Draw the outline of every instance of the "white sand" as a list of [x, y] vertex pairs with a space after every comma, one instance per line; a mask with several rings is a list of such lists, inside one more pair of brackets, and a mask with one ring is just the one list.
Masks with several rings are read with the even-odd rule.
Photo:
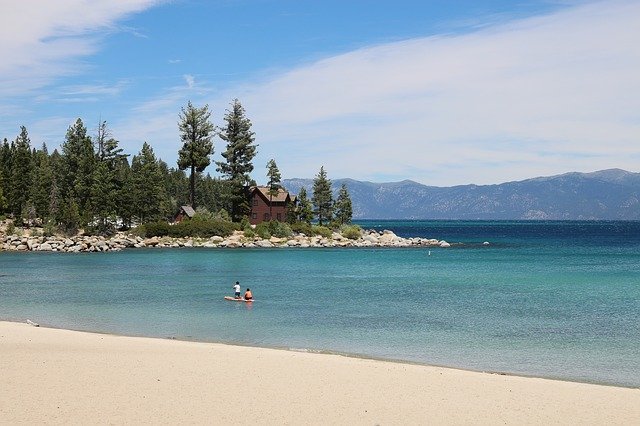
[[640, 424], [640, 389], [633, 389], [471, 372], [451, 369], [278, 350], [158, 339], [124, 337], [33, 327], [26, 324], [0, 322], [0, 424], [52, 423], [57, 424], [138, 424], [142, 423], [169, 424], [476, 424]]

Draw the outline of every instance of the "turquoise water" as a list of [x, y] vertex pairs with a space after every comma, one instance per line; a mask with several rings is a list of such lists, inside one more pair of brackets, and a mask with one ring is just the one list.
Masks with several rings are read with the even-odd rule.
[[[92, 331], [346, 353], [487, 371], [494, 371], [636, 387], [640, 387], [640, 222], [363, 222], [367, 228], [392, 229], [403, 236], [418, 235], [465, 243], [448, 249], [143, 249], [96, 254], [0, 253], [0, 319], [36, 321], [44, 325]], [[257, 302], [250, 304], [223, 301], [236, 279], [253, 290]]]

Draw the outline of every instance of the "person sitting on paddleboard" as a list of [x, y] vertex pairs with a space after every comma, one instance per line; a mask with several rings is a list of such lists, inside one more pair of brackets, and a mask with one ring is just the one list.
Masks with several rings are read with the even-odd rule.
[[253, 300], [253, 297], [250, 289], [248, 287], [244, 295], [244, 299], [247, 300]]
[[235, 284], [233, 287], [235, 293], [234, 297], [237, 299], [240, 299], [241, 290], [240, 285], [238, 281], [237, 280]]

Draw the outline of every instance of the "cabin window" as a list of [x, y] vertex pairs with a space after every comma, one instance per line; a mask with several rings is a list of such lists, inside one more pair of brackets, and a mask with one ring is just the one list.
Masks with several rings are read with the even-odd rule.
[[280, 221], [282, 220], [281, 215], [281, 213], [277, 213], [277, 220]]
[[258, 204], [258, 197], [256, 196], [254, 196], [253, 201], [253, 206], [257, 206]]
[[264, 221], [266, 221], [270, 220], [269, 217], [269, 213], [264, 213]]
[[257, 213], [252, 213], [252, 219], [257, 219]]

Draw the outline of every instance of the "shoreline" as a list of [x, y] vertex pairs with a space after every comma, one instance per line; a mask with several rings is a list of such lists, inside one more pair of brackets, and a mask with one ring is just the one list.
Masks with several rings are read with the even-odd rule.
[[3, 376], [3, 385], [0, 389], [0, 420], [10, 423], [48, 422], [53, 423], [137, 423], [256, 424], [288, 423], [419, 424], [475, 424], [482, 423], [539, 424], [557, 423], [564, 424], [631, 424], [640, 419], [640, 389], [498, 374], [308, 352], [156, 338], [123, 336], [33, 326], [23, 323], [0, 321], [0, 372]]
[[568, 378], [502, 371], [498, 370], [479, 370], [457, 366], [431, 363], [357, 353], [335, 351], [328, 349], [298, 348], [287, 346], [281, 346], [255, 345], [247, 343], [212, 340], [199, 340], [186, 337], [166, 336], [167, 337], [138, 334], [122, 334], [82, 329], [60, 327], [45, 323], [36, 323], [28, 319], [24, 321], [0, 318], [0, 323], [25, 324], [46, 329], [61, 330], [99, 335], [146, 339], [155, 339], [181, 342], [209, 344], [282, 351], [289, 352], [336, 356], [347, 358], [420, 366], [474, 373], [545, 380], [601, 386], [627, 389], [640, 390], [640, 386], [626, 385], [604, 382], [573, 380]]

